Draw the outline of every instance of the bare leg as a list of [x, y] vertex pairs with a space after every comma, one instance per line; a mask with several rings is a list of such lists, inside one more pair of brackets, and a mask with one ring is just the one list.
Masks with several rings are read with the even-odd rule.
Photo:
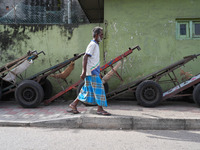
[[76, 108], [80, 100], [76, 99], [68, 106], [71, 106], [75, 108]]
[[98, 107], [97, 112], [100, 112], [104, 111], [102, 106], [97, 105], [99, 106]]

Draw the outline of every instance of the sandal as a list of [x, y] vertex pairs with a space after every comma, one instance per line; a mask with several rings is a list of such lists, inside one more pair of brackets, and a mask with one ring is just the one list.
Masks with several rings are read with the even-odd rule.
[[99, 115], [110, 116], [111, 114], [106, 111], [98, 111], [100, 112], [97, 111], [98, 116]]
[[70, 104], [69, 107], [72, 109], [68, 110], [66, 111], [74, 114], [79, 114], [80, 113], [74, 105]]

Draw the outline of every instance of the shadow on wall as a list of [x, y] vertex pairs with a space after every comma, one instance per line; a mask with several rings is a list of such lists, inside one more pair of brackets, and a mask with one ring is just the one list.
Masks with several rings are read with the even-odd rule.
[[[0, 31], [0, 60], [5, 62], [14, 60], [15, 58], [16, 60], [16, 53], [22, 55], [23, 55], [24, 52], [22, 50], [21, 45], [23, 42], [25, 46], [29, 42], [27, 41], [31, 39], [28, 33], [31, 32], [44, 32], [47, 30], [51, 30], [53, 29], [53, 25], [18, 25], [12, 24], [14, 25], [2, 25], [2, 29]], [[79, 26], [75, 25], [55, 25], [60, 27], [60, 34], [67, 37], [68, 40], [72, 39], [74, 27], [75, 28]], [[16, 51], [16, 46], [20, 47]]]

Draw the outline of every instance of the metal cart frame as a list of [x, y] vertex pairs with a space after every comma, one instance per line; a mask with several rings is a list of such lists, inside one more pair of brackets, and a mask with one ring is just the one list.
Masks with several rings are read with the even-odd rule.
[[[108, 99], [112, 99], [118, 96], [126, 93], [131, 91], [132, 92], [136, 95], [136, 100], [137, 98], [138, 103], [146, 107], [153, 107], [159, 104], [161, 100], [164, 100], [171, 97], [186, 96], [192, 95], [191, 93], [189, 94], [181, 94], [179, 93], [193, 86], [197, 85], [200, 81], [200, 79], [194, 80], [188, 84], [184, 84], [184, 86], [183, 87], [183, 83], [179, 83], [177, 77], [174, 72], [174, 71], [182, 66], [183, 66], [190, 61], [193, 60], [199, 56], [200, 54], [196, 55], [192, 55], [188, 56], [185, 57], [181, 60], [164, 68], [160, 70], [150, 74], [138, 80], [129, 83], [118, 88], [106, 94]], [[165, 82], [163, 83], [171, 82], [174, 84], [177, 89], [172, 92], [163, 94], [161, 88], [159, 84], [157, 84], [161, 82]], [[170, 80], [160, 81], [160, 79], [166, 75], [168, 76]], [[196, 75], [194, 78], [195, 78], [200, 75]], [[181, 88], [178, 88], [176, 87], [180, 87]]]

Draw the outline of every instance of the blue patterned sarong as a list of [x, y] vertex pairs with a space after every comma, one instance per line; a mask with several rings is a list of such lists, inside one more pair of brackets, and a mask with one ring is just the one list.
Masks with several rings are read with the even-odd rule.
[[85, 80], [85, 84], [84, 85], [81, 89], [79, 94], [77, 98], [78, 99], [83, 102], [89, 103], [92, 104], [96, 104], [100, 106], [104, 106], [107, 107], [107, 101], [104, 88], [103, 84], [99, 76], [95, 75], [91, 75], [93, 76], [85, 76], [87, 77], [83, 80]]

